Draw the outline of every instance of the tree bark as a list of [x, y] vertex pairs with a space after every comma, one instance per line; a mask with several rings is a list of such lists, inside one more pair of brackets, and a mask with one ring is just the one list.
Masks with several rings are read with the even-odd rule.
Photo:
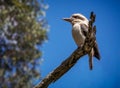
[[84, 46], [82, 48], [78, 48], [67, 58], [66, 59], [66, 60], [61, 63], [60, 66], [59, 66], [45, 77], [38, 85], [33, 88], [47, 88], [51, 83], [56, 81], [68, 71], [72, 68], [81, 57], [87, 54], [89, 54], [92, 48], [95, 44], [96, 36], [95, 38], [96, 31], [96, 27], [94, 26], [93, 28], [93, 24], [95, 21], [95, 16], [93, 12], [91, 12], [91, 14], [89, 24], [89, 31], [86, 38]]

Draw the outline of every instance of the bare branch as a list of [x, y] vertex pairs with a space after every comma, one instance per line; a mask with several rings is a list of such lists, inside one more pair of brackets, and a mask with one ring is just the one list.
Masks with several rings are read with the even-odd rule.
[[86, 38], [84, 46], [80, 49], [81, 48], [76, 49], [67, 59], [66, 57], [66, 60], [62, 62], [60, 66], [59, 66], [45, 77], [36, 87], [33, 88], [47, 88], [49, 85], [50, 84], [53, 82], [57, 81], [59, 78], [72, 68], [81, 57], [85, 55], [90, 53], [92, 49], [92, 48], [95, 44], [96, 36], [95, 38], [96, 31], [96, 27], [94, 26], [93, 28], [93, 24], [95, 21], [95, 16], [93, 12], [91, 12], [91, 14], [89, 24], [89, 31]]

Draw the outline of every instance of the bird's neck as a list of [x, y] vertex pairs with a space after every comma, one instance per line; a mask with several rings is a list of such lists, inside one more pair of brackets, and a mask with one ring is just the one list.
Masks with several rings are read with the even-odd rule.
[[80, 26], [80, 22], [77, 22], [73, 21], [72, 24], [73, 27], [74, 25], [79, 24]]
[[80, 30], [80, 24], [78, 23], [74, 23], [76, 24], [72, 25], [72, 30], [77, 30], [75, 31]]

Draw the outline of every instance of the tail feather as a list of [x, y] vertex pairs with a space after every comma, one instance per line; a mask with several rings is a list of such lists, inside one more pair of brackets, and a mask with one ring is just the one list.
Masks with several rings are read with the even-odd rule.
[[94, 55], [99, 61], [101, 57], [99, 51], [97, 43], [95, 43], [94, 50]]
[[95, 45], [92, 49], [88, 55], [89, 57], [89, 67], [91, 71], [93, 68], [93, 56], [95, 56], [99, 61], [101, 57], [100, 58], [100, 53], [99, 52], [97, 43], [95, 41]]

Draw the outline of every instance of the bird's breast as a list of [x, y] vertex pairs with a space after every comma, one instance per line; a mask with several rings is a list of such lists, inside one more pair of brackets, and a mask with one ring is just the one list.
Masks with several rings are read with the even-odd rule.
[[82, 47], [80, 46], [84, 44], [85, 36], [82, 34], [81, 30], [82, 32], [80, 25], [81, 24], [74, 24], [72, 30], [72, 35], [74, 40], [78, 47]]

